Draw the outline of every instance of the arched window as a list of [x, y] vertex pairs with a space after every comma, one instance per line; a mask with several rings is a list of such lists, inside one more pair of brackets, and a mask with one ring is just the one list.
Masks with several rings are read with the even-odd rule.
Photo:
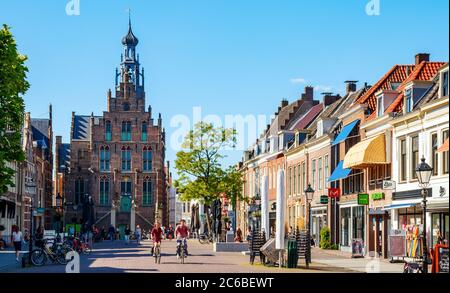
[[80, 177], [76, 179], [75, 184], [75, 204], [77, 205], [81, 203], [84, 196], [85, 190], [84, 178]]
[[142, 153], [143, 161], [143, 171], [151, 171], [152, 169], [152, 151], [151, 147], [144, 147], [143, 150], [143, 155]]
[[121, 140], [124, 141], [131, 141], [132, 139], [131, 126], [131, 122], [129, 121], [124, 121], [122, 122], [121, 135]]
[[111, 123], [110, 121], [106, 121], [105, 124], [105, 140], [107, 141], [111, 141], [112, 139], [112, 130]]
[[148, 177], [146, 177], [143, 182], [143, 199], [142, 201], [144, 206], [150, 206], [153, 202], [153, 197], [152, 193], [153, 193], [152, 187], [152, 183], [150, 178]]
[[121, 150], [121, 166], [122, 171], [131, 171], [131, 149], [128, 145], [128, 147], [123, 146]]
[[109, 199], [110, 183], [108, 178], [106, 177], [102, 177], [100, 180], [100, 205], [103, 206], [107, 206], [109, 203]]
[[147, 131], [148, 125], [146, 121], [144, 121], [143, 123], [142, 121], [141, 130], [141, 140], [145, 142], [147, 141], [148, 135], [147, 136], [148, 130]]
[[100, 171], [105, 172], [110, 171], [110, 150], [109, 146], [101, 146], [100, 149]]

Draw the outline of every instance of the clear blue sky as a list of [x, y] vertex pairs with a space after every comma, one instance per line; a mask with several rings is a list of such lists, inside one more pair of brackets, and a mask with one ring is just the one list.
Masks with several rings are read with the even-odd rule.
[[[0, 0], [0, 22], [11, 26], [21, 52], [28, 55], [29, 79], [31, 87], [25, 97], [27, 110], [32, 112], [32, 117], [46, 117], [49, 102], [53, 104], [55, 135], [63, 135], [63, 140], [69, 142], [71, 112], [100, 115], [106, 108], [106, 90], [114, 86], [114, 70], [119, 64], [122, 47], [120, 42], [127, 30], [128, 15], [126, 9], [132, 8], [133, 29], [140, 41], [138, 49], [146, 74], [147, 103], [151, 104], [155, 112], [162, 112], [169, 139], [174, 129], [169, 127], [170, 118], [178, 114], [191, 115], [193, 106], [201, 106], [204, 114], [272, 114], [283, 97], [293, 101], [302, 92], [305, 85], [310, 84], [342, 94], [344, 90], [344, 81], [350, 79], [373, 83], [396, 63], [412, 63], [415, 52], [429, 52], [434, 61], [447, 61], [449, 52], [448, 0], [419, 1], [413, 0], [380, 0], [380, 16], [367, 16], [365, 7], [369, 0], [348, 0], [344, 1], [322, 0], [185, 0], [81, 0], [80, 16], [67, 16], [65, 10], [67, 0], [30, 1], [20, 0]], [[230, 154], [229, 163], [238, 161], [242, 155], [241, 150]], [[173, 160], [176, 154], [169, 147], [166, 158]], [[315, 96], [320, 99], [319, 90]]]

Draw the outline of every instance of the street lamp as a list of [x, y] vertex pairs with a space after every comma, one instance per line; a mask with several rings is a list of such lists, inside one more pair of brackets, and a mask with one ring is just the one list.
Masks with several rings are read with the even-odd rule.
[[312, 190], [311, 184], [308, 184], [308, 188], [305, 190], [304, 191], [306, 199], [308, 215], [308, 223], [307, 227], [309, 236], [311, 233], [311, 224], [310, 226], [311, 218], [311, 203], [313, 199], [314, 194], [315, 192], [313, 188]]
[[63, 215], [63, 197], [58, 193], [55, 199], [56, 201], [56, 207], [57, 219], [59, 219], [58, 226], [57, 224], [58, 232], [59, 234], [61, 231], [61, 218]]
[[423, 245], [423, 273], [428, 273], [428, 251], [427, 246], [426, 223], [426, 214], [427, 200], [428, 192], [427, 188], [429, 184], [433, 169], [433, 168], [426, 163], [424, 156], [419, 164], [416, 169], [416, 174], [419, 181], [419, 185], [422, 189], [422, 193], [423, 199], [422, 203], [423, 211], [423, 233], [422, 237]]

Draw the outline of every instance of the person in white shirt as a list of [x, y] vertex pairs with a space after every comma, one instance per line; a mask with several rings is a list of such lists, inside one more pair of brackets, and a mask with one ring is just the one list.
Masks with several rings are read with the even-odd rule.
[[12, 241], [14, 245], [15, 249], [16, 261], [19, 262], [19, 258], [20, 252], [22, 249], [22, 245], [23, 237], [22, 233], [17, 225], [14, 225], [12, 228]]

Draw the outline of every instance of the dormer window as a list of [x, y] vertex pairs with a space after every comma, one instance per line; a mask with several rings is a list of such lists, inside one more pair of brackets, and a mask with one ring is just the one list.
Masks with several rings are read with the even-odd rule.
[[441, 96], [443, 97], [447, 97], [449, 94], [449, 72], [448, 70], [444, 72], [443, 72], [441, 76]]
[[405, 92], [404, 97], [405, 95], [405, 112], [408, 113], [412, 112], [413, 110], [414, 105], [413, 100], [412, 89], [407, 89]]
[[381, 96], [377, 97], [377, 117], [379, 117], [383, 116], [384, 112], [384, 100], [383, 95], [379, 95]]

